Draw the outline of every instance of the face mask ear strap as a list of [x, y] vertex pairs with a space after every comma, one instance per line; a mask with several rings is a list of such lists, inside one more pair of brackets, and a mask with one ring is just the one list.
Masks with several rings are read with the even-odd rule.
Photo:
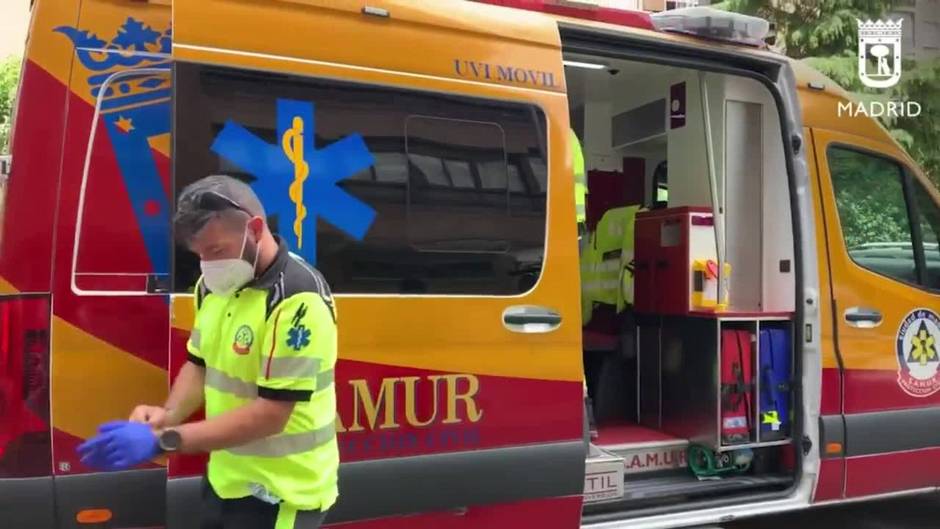
[[249, 229], [247, 225], [247, 223], [243, 234], [243, 240], [240, 251], [240, 258], [244, 258], [244, 254], [245, 250], [247, 247], [247, 237]]
[[[257, 267], [260, 256], [261, 243], [261, 239], [259, 236], [256, 244], [255, 255], [253, 259], [252, 265], [253, 273], [257, 273]], [[250, 228], [249, 223], [254, 219], [250, 219], [246, 225], [244, 233], [242, 247], [240, 253], [240, 258], [244, 259], [244, 253], [247, 247], [247, 238]]]
[[252, 265], [253, 269], [257, 274], [257, 268], [260, 257], [260, 253], [262, 245], [260, 238], [256, 244], [255, 256]]

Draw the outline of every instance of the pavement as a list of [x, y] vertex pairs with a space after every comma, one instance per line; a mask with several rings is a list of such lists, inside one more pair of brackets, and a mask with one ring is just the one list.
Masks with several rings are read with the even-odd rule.
[[926, 495], [914, 496], [897, 499], [883, 500], [829, 507], [814, 508], [799, 512], [744, 520], [725, 525], [723, 529], [940, 529], [940, 493]]

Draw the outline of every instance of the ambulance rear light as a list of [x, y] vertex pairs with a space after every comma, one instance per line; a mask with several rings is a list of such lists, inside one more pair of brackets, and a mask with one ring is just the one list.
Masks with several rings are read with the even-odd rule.
[[539, 12], [574, 18], [619, 25], [655, 31], [655, 27], [648, 12], [625, 10], [599, 6], [588, 2], [573, 0], [473, 0], [482, 3]]
[[741, 14], [723, 11], [708, 7], [691, 7], [655, 13], [650, 17], [655, 28], [660, 31], [686, 34], [698, 37], [740, 44], [763, 47], [770, 30], [770, 25], [768, 21], [760, 18]]
[[50, 336], [50, 299], [49, 295], [25, 294], [6, 294], [0, 300], [0, 478], [30, 478], [46, 475], [51, 465], [49, 392], [50, 386], [49, 356]]

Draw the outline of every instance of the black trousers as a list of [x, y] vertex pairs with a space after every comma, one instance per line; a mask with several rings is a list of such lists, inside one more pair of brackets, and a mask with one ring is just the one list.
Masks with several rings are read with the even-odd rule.
[[318, 529], [324, 521], [327, 512], [294, 510], [280, 504], [270, 504], [252, 496], [236, 499], [222, 499], [214, 491], [207, 479], [203, 478], [202, 487], [202, 507], [200, 529]]

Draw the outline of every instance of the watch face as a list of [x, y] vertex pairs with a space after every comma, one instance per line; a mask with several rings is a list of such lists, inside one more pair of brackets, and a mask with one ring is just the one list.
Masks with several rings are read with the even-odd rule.
[[169, 452], [176, 451], [180, 448], [181, 440], [181, 436], [177, 430], [166, 430], [160, 435], [159, 442], [161, 449]]

